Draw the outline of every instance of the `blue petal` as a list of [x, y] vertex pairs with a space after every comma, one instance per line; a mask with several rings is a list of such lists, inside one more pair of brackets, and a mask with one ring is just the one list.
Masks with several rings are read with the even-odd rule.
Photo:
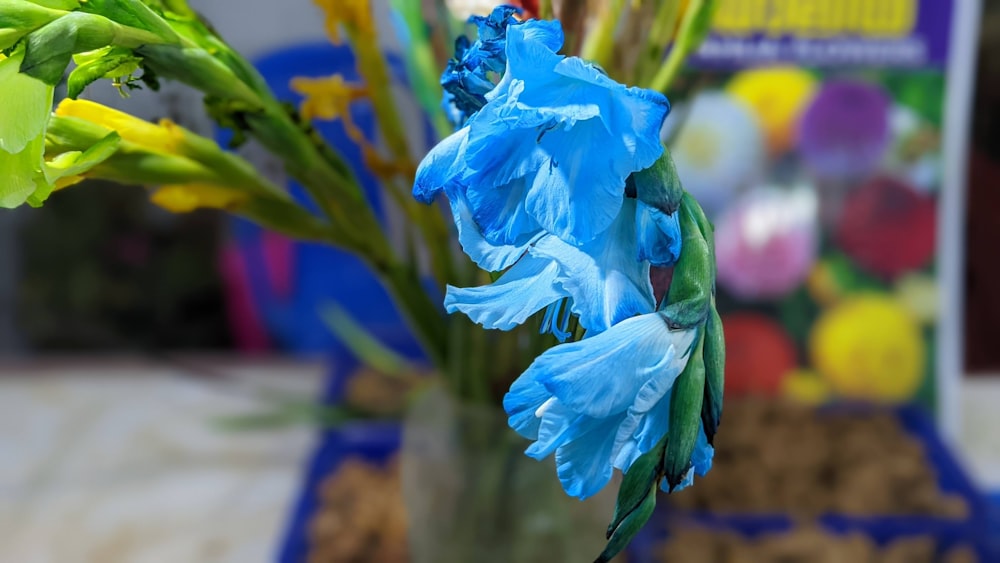
[[613, 471], [610, 459], [612, 452], [616, 427], [620, 420], [614, 417], [597, 422], [580, 435], [558, 448], [556, 454], [557, 473], [567, 495], [583, 500], [596, 494], [610, 481]]
[[646, 261], [655, 266], [671, 266], [678, 260], [681, 249], [681, 237], [678, 212], [667, 214], [639, 201], [635, 218], [636, 224], [635, 228], [638, 239], [638, 260]]
[[523, 177], [508, 184], [491, 189], [471, 190], [467, 192], [469, 207], [473, 210], [473, 217], [484, 238], [494, 244], [501, 245], [521, 245], [528, 238], [536, 236], [541, 229], [536, 220], [525, 209], [524, 202], [527, 186]]
[[596, 336], [580, 341], [556, 346], [546, 351], [534, 361], [522, 377], [535, 378], [564, 405], [576, 412], [595, 418], [603, 418], [624, 412], [633, 405], [641, 389], [653, 378], [675, 378], [679, 373], [670, 351], [672, 347], [684, 350], [689, 349], [694, 337], [693, 330], [678, 331], [670, 330], [662, 317], [654, 313], [631, 318]]
[[555, 283], [558, 270], [558, 266], [554, 263], [525, 256], [500, 277], [497, 281], [490, 285], [470, 288], [458, 288], [448, 285], [444, 305], [449, 314], [460, 310], [474, 321], [489, 329], [509, 330], [522, 323], [531, 315], [564, 296]]
[[539, 408], [548, 400], [553, 397], [539, 382], [526, 374], [521, 376], [513, 383], [503, 399], [503, 406], [508, 416], [508, 424], [523, 437], [534, 440], [538, 438], [539, 428], [541, 419], [536, 414]]
[[447, 190], [455, 224], [458, 230], [458, 238], [464, 252], [480, 267], [491, 272], [502, 271], [508, 268], [524, 255], [527, 249], [535, 239], [520, 240], [518, 244], [493, 244], [485, 239], [471, 212], [467, 199], [460, 186]]
[[[708, 444], [703, 426], [699, 428], [699, 433], [691, 461], [692, 465], [679, 485], [672, 490], [676, 492], [694, 484], [694, 476], [704, 477], [711, 468], [714, 455], [714, 449]], [[660, 484], [661, 489], [665, 492], [671, 492], [666, 479], [663, 479]]]
[[596, 419], [579, 414], [563, 405], [556, 399], [551, 399], [539, 410], [543, 411], [536, 441], [524, 452], [530, 457], [541, 460], [555, 452], [557, 448], [588, 430], [595, 424]]
[[486, 96], [491, 101], [502, 94], [508, 88], [515, 77], [521, 79], [529, 76], [546, 80], [552, 77], [552, 69], [564, 58], [556, 53], [562, 46], [564, 37], [560, 22], [545, 23], [539, 20], [532, 20], [521, 25], [510, 26], [507, 31], [506, 51], [507, 67], [503, 77], [495, 90]]
[[554, 53], [558, 52], [563, 47], [564, 35], [561, 23], [557, 20], [545, 20], [531, 19], [522, 23], [515, 28], [508, 28], [508, 44], [530, 43], [540, 45]]
[[526, 198], [526, 208], [545, 230], [570, 243], [586, 243], [608, 228], [618, 214], [622, 203], [626, 177], [633, 171], [631, 160], [616, 159], [615, 145], [621, 143], [607, 131], [598, 119], [586, 119], [570, 129], [556, 129], [544, 135], [538, 145], [547, 157], [535, 174]]
[[573, 301], [573, 312], [579, 316], [581, 325], [589, 331], [602, 332], [621, 321], [638, 314], [651, 313], [655, 308], [653, 290], [649, 278], [649, 265], [636, 260], [635, 200], [626, 200], [616, 221], [603, 233], [592, 241], [580, 247], [572, 246], [553, 236], [541, 237], [529, 250], [529, 254], [557, 261], [560, 266], [559, 282]]
[[703, 477], [708, 473], [712, 466], [714, 455], [714, 448], [708, 442], [706, 433], [703, 425], [699, 427], [699, 432], [692, 458], [692, 462], [695, 472], [698, 476]]
[[465, 155], [469, 132], [468, 128], [463, 128], [438, 143], [423, 159], [417, 169], [413, 190], [413, 197], [422, 203], [429, 204], [447, 186], [458, 180], [466, 170]]

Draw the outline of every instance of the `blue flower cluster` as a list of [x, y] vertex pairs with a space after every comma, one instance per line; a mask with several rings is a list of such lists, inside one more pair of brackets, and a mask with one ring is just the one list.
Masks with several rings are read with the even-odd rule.
[[[658, 136], [670, 105], [662, 94], [616, 83], [599, 68], [580, 59], [557, 54], [564, 40], [559, 21], [515, 20], [513, 8], [498, 8], [490, 17], [477, 19], [481, 37], [470, 47], [466, 42], [441, 81], [462, 116], [462, 127], [435, 147], [419, 166], [413, 192], [416, 199], [429, 204], [442, 191], [449, 200], [463, 249], [479, 267], [503, 274], [489, 286], [466, 288], [448, 287], [444, 305], [449, 313], [462, 312], [486, 328], [509, 330], [544, 310], [543, 329], [567, 341], [572, 318], [585, 330], [585, 339], [555, 346], [539, 356], [512, 386], [504, 401], [511, 427], [534, 442], [525, 453], [539, 459], [555, 454], [559, 476], [567, 493], [582, 499], [594, 495], [608, 483], [615, 467], [626, 472], [635, 460], [655, 446], [667, 433], [673, 383], [686, 367], [700, 337], [697, 327], [677, 328], [658, 310], [650, 280], [650, 267], [674, 265], [682, 251], [678, 211], [682, 192]], [[702, 427], [685, 482], [696, 472], [703, 475], [711, 465], [712, 450]]]

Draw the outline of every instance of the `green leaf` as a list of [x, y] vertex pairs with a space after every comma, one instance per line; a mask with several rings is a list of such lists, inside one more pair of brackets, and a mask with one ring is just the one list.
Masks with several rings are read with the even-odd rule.
[[682, 196], [682, 204], [688, 209], [695, 221], [701, 234], [707, 243], [714, 262], [715, 253], [714, 236], [714, 226], [705, 214], [699, 202], [688, 192], [684, 192]]
[[14, 208], [23, 204], [31, 198], [34, 203], [38, 203], [46, 197], [51, 190], [50, 186], [44, 183], [41, 171], [44, 149], [44, 138], [41, 135], [27, 144], [21, 151], [13, 154], [0, 149], [0, 208]]
[[649, 451], [637, 458], [623, 477], [619, 490], [613, 517], [607, 531], [607, 538], [610, 539], [612, 535], [626, 517], [639, 507], [648, 494], [649, 489], [657, 484], [662, 476], [662, 464], [668, 436], [664, 435], [658, 443]]
[[682, 239], [681, 254], [675, 267], [667, 297], [659, 309], [673, 328], [689, 328], [701, 324], [707, 314], [714, 287], [714, 272], [715, 266], [713, 254], [698, 225], [689, 200], [684, 199], [679, 210]]
[[227, 101], [235, 101], [245, 104], [245, 111], [257, 111], [264, 107], [260, 97], [234, 74], [230, 68], [203, 49], [196, 47], [181, 47], [173, 45], [147, 45], [135, 50], [137, 54], [143, 57], [145, 64], [159, 76], [180, 81], [197, 89], [210, 96], [214, 96]]
[[99, 50], [101, 56], [89, 58], [86, 62], [77, 61], [78, 66], [70, 73], [67, 86], [67, 98], [76, 99], [88, 85], [103, 78], [115, 78], [131, 74], [140, 68], [141, 59], [133, 55], [131, 51], [117, 46]]
[[31, 2], [40, 6], [57, 10], [70, 11], [74, 10], [80, 7], [80, 4], [78, 0], [30, 0]]
[[0, 0], [0, 50], [6, 49], [12, 46], [23, 36], [64, 15], [65, 12], [51, 9], [26, 0]]
[[401, 375], [408, 372], [409, 363], [403, 358], [377, 340], [339, 305], [335, 303], [329, 303], [323, 309], [321, 315], [325, 323], [330, 329], [348, 348], [361, 362], [387, 375]]
[[82, 174], [108, 159], [116, 152], [121, 143], [121, 138], [117, 132], [112, 132], [84, 151], [73, 151], [60, 154], [46, 164], [44, 170], [46, 180], [53, 184], [59, 179]]
[[122, 26], [104, 17], [82, 12], [72, 12], [46, 25], [27, 36], [25, 57], [20, 71], [53, 86], [59, 83], [74, 54], [95, 50], [111, 45], [133, 48], [149, 43], [163, 42], [159, 37], [146, 31]]
[[655, 509], [657, 485], [655, 483], [645, 491], [645, 496], [635, 509], [630, 512], [614, 530], [604, 550], [595, 561], [595, 563], [607, 563], [627, 547], [631, 541], [651, 517]]
[[705, 336], [703, 330], [699, 332], [696, 345], [689, 358], [687, 365], [675, 382], [671, 392], [670, 414], [666, 449], [664, 459], [663, 470], [670, 492], [680, 484], [691, 465], [691, 461], [700, 427], [702, 406], [704, 401], [705, 379], [705, 364], [703, 356], [704, 340]]
[[0, 132], [0, 150], [10, 153], [19, 153], [31, 142], [43, 135], [53, 102], [53, 88], [40, 81], [19, 72], [19, 68], [22, 64], [25, 54], [24, 50], [19, 50], [8, 58], [0, 60]]
[[667, 214], [672, 214], [678, 209], [684, 192], [677, 174], [675, 166], [668, 150], [664, 147], [664, 152], [658, 160], [649, 168], [632, 174], [626, 179], [626, 194], [632, 194], [640, 201]]
[[168, 43], [180, 43], [180, 38], [163, 18], [143, 3], [137, 0], [88, 0], [79, 6], [82, 11], [102, 16], [125, 26], [144, 30], [156, 34]]
[[680, 38], [681, 46], [687, 54], [698, 48], [710, 31], [716, 10], [719, 4], [718, 0], [704, 0], [700, 2], [689, 2], [690, 9], [697, 10], [693, 16], [689, 33], [683, 34]]
[[705, 381], [704, 400], [701, 417], [709, 444], [712, 444], [720, 422], [723, 408], [724, 379], [725, 361], [725, 341], [722, 321], [716, 308], [712, 306], [706, 322], [706, 332], [704, 346]]

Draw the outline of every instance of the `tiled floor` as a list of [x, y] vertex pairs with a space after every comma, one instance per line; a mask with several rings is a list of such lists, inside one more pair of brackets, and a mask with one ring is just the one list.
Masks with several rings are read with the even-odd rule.
[[[252, 432], [221, 429], [219, 417], [258, 412], [268, 404], [259, 395], [281, 391], [305, 397], [314, 396], [323, 372], [319, 365], [264, 361], [224, 368], [229, 377], [192, 377], [187, 369], [139, 361], [87, 367], [59, 363], [48, 367], [0, 368], [0, 561], [24, 563], [201, 563], [248, 563], [272, 561], [312, 440], [313, 433], [306, 427]], [[196, 371], [211, 370], [224, 363], [196, 362]]]

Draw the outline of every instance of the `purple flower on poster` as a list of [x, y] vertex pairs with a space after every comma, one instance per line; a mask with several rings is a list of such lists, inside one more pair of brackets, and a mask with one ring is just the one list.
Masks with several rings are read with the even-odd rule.
[[799, 145], [802, 155], [809, 167], [820, 176], [839, 179], [850, 179], [863, 177], [873, 173], [883, 158], [890, 142], [890, 98], [879, 86], [859, 80], [835, 80], [825, 84], [804, 114], [800, 124]]

